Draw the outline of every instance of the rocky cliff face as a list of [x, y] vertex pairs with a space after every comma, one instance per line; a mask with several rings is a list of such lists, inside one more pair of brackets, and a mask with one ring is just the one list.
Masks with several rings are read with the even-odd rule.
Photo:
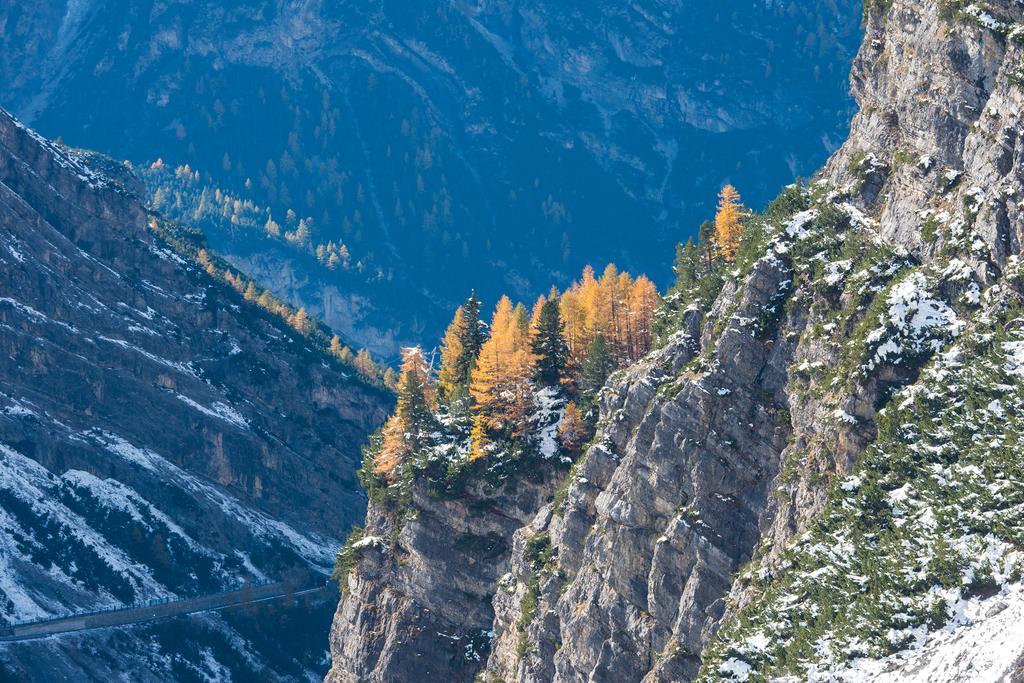
[[332, 632], [333, 666], [326, 679], [331, 682], [430, 680], [471, 680], [489, 650], [494, 613], [491, 604], [495, 583], [508, 570], [511, 536], [542, 506], [558, 481], [550, 470], [535, 477], [521, 477], [494, 491], [476, 483], [454, 500], [438, 499], [420, 488], [414, 491], [410, 505], [415, 514], [400, 516], [372, 504], [367, 521], [367, 534], [361, 541], [359, 568], [347, 578], [346, 595], [337, 612]]
[[[1022, 5], [1014, 0], [986, 4], [897, 0], [868, 7], [866, 39], [854, 67], [853, 86], [861, 107], [849, 139], [810, 188], [790, 188], [765, 212], [760, 236], [748, 235], [755, 257], [737, 264], [714, 303], [668, 296], [677, 329], [661, 350], [613, 378], [604, 390], [598, 436], [552, 500], [509, 538], [505, 573], [494, 586], [491, 652], [474, 671], [487, 681], [682, 680], [762, 680], [773, 675], [859, 679], [865, 672], [917, 675], [949, 662], [968, 672], [971, 648], [954, 646], [969, 615], [985, 614], [978, 597], [1009, 591], [1001, 609], [1014, 608], [1015, 532], [993, 521], [1019, 496], [1003, 446], [1016, 440], [1008, 406], [1019, 406], [1016, 320], [1022, 228]], [[350, 627], [366, 611], [385, 622], [391, 617], [365, 596], [393, 574], [368, 575], [356, 565], [357, 589], [342, 601], [332, 637], [337, 681], [352, 667], [342, 653], [356, 653], [368, 634]], [[435, 665], [433, 649], [395, 640], [384, 644], [378, 659], [415, 657]], [[881, 663], [839, 673], [843, 661], [891, 656]], [[961, 500], [947, 492], [967, 486], [991, 493]], [[904, 663], [895, 652], [927, 643], [923, 653]], [[467, 562], [475, 555], [450, 545], [451, 563]], [[1015, 657], [984, 664], [1008, 675]], [[968, 533], [956, 521], [965, 515], [976, 521]], [[941, 626], [949, 635], [929, 639], [928, 632]], [[987, 435], [979, 450], [970, 430]], [[414, 589], [406, 595], [420, 602], [430, 598]]]
[[[882, 238], [905, 246], [926, 259], [934, 258], [944, 244], [973, 230], [986, 242], [972, 251], [977, 259], [987, 258], [998, 271], [1021, 250], [1021, 215], [1018, 209], [1021, 167], [1019, 124], [1021, 89], [1022, 4], [1014, 0], [984, 4], [896, 2], [887, 10], [869, 13], [869, 34], [854, 64], [852, 83], [861, 111], [854, 119], [849, 139], [827, 165], [823, 175], [837, 185], [850, 187], [859, 205], [878, 219]], [[922, 229], [930, 217], [947, 229]], [[964, 227], [950, 235], [950, 226], [959, 219]]]
[[[0, 623], [18, 622], [160, 598], [186, 597], [235, 588], [247, 580], [285, 578], [293, 573], [329, 570], [333, 553], [365, 505], [354, 476], [360, 445], [387, 413], [390, 397], [348, 375], [288, 327], [184, 259], [150, 229], [137, 183], [120, 163], [46, 142], [0, 109], [0, 385]], [[293, 653], [265, 642], [278, 617], [271, 614], [262, 626], [233, 624], [225, 617], [196, 617], [190, 627], [173, 624], [0, 646], [0, 677], [11, 680], [103, 677], [113, 670], [140, 680], [235, 675], [245, 679], [272, 665], [286, 677], [316, 676], [321, 652], [297, 647]], [[326, 627], [323, 612], [301, 607], [281, 618], [310, 620], [307, 634]]]
[[[1024, 167], [1020, 137], [1022, 93], [1019, 76], [1022, 60], [1021, 3], [1013, 1], [980, 6], [966, 3], [895, 2], [888, 8], [867, 13], [867, 37], [854, 65], [851, 80], [861, 111], [854, 119], [849, 139], [827, 164], [821, 178], [842, 191], [857, 208], [872, 219], [872, 228], [886, 244], [907, 250], [912, 262], [959, 270], [945, 297], [973, 301], [989, 286], [1004, 280], [1005, 271], [1022, 252]], [[789, 490], [794, 495], [788, 508], [773, 519], [772, 545], [778, 552], [789, 535], [821, 511], [825, 490], [805, 483]], [[841, 441], [834, 458], [837, 472], [846, 472], [872, 435], [861, 427], [851, 442]]]

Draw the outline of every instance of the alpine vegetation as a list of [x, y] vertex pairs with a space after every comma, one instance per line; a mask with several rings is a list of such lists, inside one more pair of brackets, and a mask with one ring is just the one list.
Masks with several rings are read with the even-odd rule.
[[[1019, 507], [1024, 496], [1016, 453], [1020, 433], [1024, 291], [1021, 269], [1024, 134], [1019, 1], [980, 4], [895, 0], [865, 6], [866, 39], [854, 64], [852, 83], [860, 107], [849, 138], [816, 176], [788, 187], [760, 213], [744, 208], [736, 188], [722, 187], [717, 212], [675, 251], [675, 282], [653, 311], [651, 347], [639, 358], [623, 356], [588, 403], [586, 371], [574, 378], [585, 426], [580, 456], [565, 452], [578, 433], [564, 410], [557, 459], [569, 457], [568, 471], [537, 461], [509, 476], [508, 433], [543, 431], [543, 401], [515, 413], [519, 393], [502, 393], [511, 421], [472, 407], [451, 453], [480, 470], [450, 489], [435, 485], [442, 479], [410, 480], [400, 516], [373, 506], [366, 524], [382, 542], [347, 555], [347, 591], [334, 620], [331, 681], [405, 680], [421, 671], [440, 680], [517, 681], [721, 681], [1016, 680], [1024, 639], [1014, 620], [1024, 611]], [[505, 305], [494, 321], [516, 320], [515, 308]], [[559, 306], [568, 344], [567, 306]], [[592, 339], [591, 350], [609, 342], [606, 335]]]

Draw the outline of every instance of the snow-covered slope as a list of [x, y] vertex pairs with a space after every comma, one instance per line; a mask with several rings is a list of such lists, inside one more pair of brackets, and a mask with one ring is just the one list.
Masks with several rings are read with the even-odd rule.
[[1020, 680], [1024, 673], [1024, 591], [1020, 584], [1015, 584], [986, 599], [974, 598], [957, 603], [955, 617], [944, 627], [931, 633], [923, 631], [913, 647], [880, 660], [861, 659], [817, 679], [850, 683], [996, 683]]
[[[45, 141], [0, 111], [0, 625], [163, 598], [189, 597], [235, 588], [250, 580], [279, 579], [328, 570], [338, 545], [365, 504], [354, 478], [361, 443], [386, 413], [391, 399], [381, 390], [357, 381], [287, 326], [183, 258], [151, 230], [133, 178], [120, 164]], [[0, 677], [96, 677], [152, 649], [145, 636], [174, 626], [164, 625], [137, 632], [85, 635], [36, 643], [0, 644]], [[318, 671], [321, 645], [273, 655], [218, 617], [204, 617], [207, 629], [222, 635], [209, 658], [201, 652], [213, 642], [181, 636], [168, 640], [150, 662], [154, 672], [175, 662], [209, 671], [213, 661], [243, 679], [278, 656], [284, 672]], [[308, 632], [326, 636], [327, 618], [307, 609]], [[262, 625], [268, 633], [281, 625], [276, 614]]]

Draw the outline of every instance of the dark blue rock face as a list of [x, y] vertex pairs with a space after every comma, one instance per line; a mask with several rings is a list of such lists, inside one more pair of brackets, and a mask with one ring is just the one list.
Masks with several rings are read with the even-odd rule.
[[269, 208], [282, 225], [289, 207], [312, 226], [312, 243], [345, 243], [359, 269], [333, 271], [258, 232], [207, 226], [215, 245], [293, 300], [301, 301], [358, 341], [387, 355], [402, 341], [432, 339], [456, 302], [474, 285], [489, 299], [503, 291], [527, 297], [570, 278], [583, 264], [613, 261], [667, 283], [670, 248], [710, 216], [719, 186], [730, 181], [757, 207], [793, 178], [812, 173], [845, 136], [852, 105], [847, 85], [850, 62], [860, 38], [860, 3], [778, 0], [739, 4], [708, 0], [407, 2], [167, 2], [103, 3], [86, 0], [47, 0], [0, 7], [5, 32], [0, 76], [7, 85], [1, 102], [45, 134], [122, 158], [187, 163], [212, 182]]
[[[361, 383], [281, 321], [271, 317], [171, 249], [173, 243], [156, 233], [138, 197], [142, 185], [119, 163], [47, 142], [0, 110], [0, 430], [0, 637], [10, 625], [113, 609], [150, 601], [177, 602], [237, 589], [248, 582], [270, 580], [303, 586], [322, 582], [352, 524], [363, 516], [365, 500], [355, 476], [360, 446], [390, 411], [392, 399], [384, 390]], [[333, 600], [288, 599], [225, 612], [0, 644], [0, 681], [105, 680], [120, 677], [133, 681], [258, 680], [266, 670], [279, 672], [279, 680], [308, 680], [326, 671], [323, 653]]]
[[719, 186], [732, 181], [752, 206], [764, 204], [784, 182], [814, 171], [845, 136], [851, 111], [847, 76], [860, 33], [860, 3], [800, 0], [724, 3], [717, 0], [398, 2], [166, 2], [102, 3], [89, 0], [48, 0], [1, 7], [3, 104], [45, 134], [136, 162], [157, 159], [199, 170], [204, 178], [269, 208], [280, 223], [290, 207], [312, 227], [312, 242], [345, 244], [360, 270], [332, 271], [256, 232], [209, 226], [214, 244], [283, 294], [306, 304], [352, 338], [387, 354], [401, 341], [431, 339], [471, 286], [491, 300], [502, 291], [526, 297], [565, 282], [587, 262], [644, 270], [666, 285], [671, 248], [711, 215]]

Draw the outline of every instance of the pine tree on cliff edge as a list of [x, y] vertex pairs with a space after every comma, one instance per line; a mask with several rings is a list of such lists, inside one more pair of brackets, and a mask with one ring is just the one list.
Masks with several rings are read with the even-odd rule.
[[398, 393], [396, 410], [383, 427], [381, 447], [374, 462], [374, 471], [390, 481], [394, 479], [396, 470], [413, 454], [428, 444], [430, 435], [436, 427], [434, 413], [437, 407], [435, 390], [432, 383], [430, 366], [420, 349], [416, 347], [403, 349], [403, 361], [398, 387]]
[[734, 261], [743, 231], [741, 198], [736, 188], [731, 185], [726, 185], [719, 194], [719, 202], [715, 220], [715, 240], [718, 245], [720, 252], [728, 262]]
[[457, 309], [452, 321], [446, 331], [442, 342], [441, 361], [438, 380], [438, 387], [441, 400], [450, 406], [468, 397], [468, 388], [472, 373], [481, 349], [485, 340], [484, 327], [479, 319], [480, 303], [473, 292], [464, 304]]
[[565, 376], [568, 359], [568, 350], [563, 333], [559, 302], [556, 297], [545, 300], [540, 309], [537, 325], [532, 342], [532, 351], [536, 358], [535, 371], [535, 379], [540, 387], [556, 387], [560, 385]]
[[521, 436], [527, 426], [533, 400], [533, 390], [530, 380], [533, 373], [534, 358], [529, 345], [529, 317], [522, 305], [514, 307], [508, 297], [502, 297], [499, 301], [492, 319], [490, 336], [483, 346], [472, 374], [470, 390], [475, 402], [471, 460], [485, 456], [496, 439]]
[[598, 394], [608, 378], [615, 368], [615, 362], [610, 349], [603, 335], [598, 334], [595, 338], [588, 352], [583, 364], [579, 384], [581, 402], [588, 410], [594, 406]]

